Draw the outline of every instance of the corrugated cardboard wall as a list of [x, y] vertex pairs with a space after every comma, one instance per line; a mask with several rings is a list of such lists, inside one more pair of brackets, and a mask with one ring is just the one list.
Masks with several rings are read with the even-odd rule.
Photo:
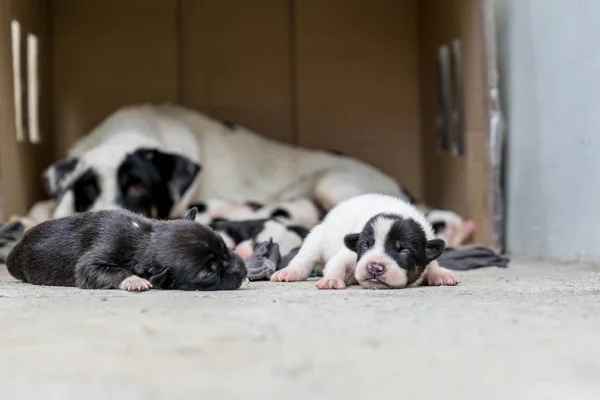
[[[479, 0], [255, 0], [85, 0], [0, 0], [2, 25], [8, 28], [11, 17], [19, 18], [30, 31], [38, 32], [41, 39], [42, 145], [18, 144], [14, 136], [9, 28], [1, 30], [0, 105], [3, 126], [0, 159], [5, 208], [10, 213], [24, 213], [35, 200], [45, 198], [39, 173], [53, 160], [64, 157], [70, 145], [120, 106], [140, 102], [177, 102], [203, 111], [210, 115], [244, 125], [271, 138], [314, 148], [338, 149], [380, 167], [421, 198], [435, 206], [453, 209], [467, 217], [476, 219], [484, 233], [489, 222], [487, 189], [486, 119], [479, 8]], [[466, 123], [466, 156], [459, 158], [437, 151], [435, 122], [437, 117], [436, 58], [438, 45], [462, 38]]]
[[200, 110], [210, 115], [245, 125], [269, 137], [314, 148], [335, 148], [374, 164], [397, 178], [417, 196], [422, 195], [418, 70], [417, 1], [377, 0], [368, 1], [268, 0], [222, 0], [110, 0], [98, 1], [56, 0], [51, 2], [53, 66], [52, 107], [55, 117], [56, 151], [63, 156], [74, 140], [89, 130], [111, 111], [124, 104], [145, 101], [174, 101]]
[[[424, 170], [423, 180], [425, 185], [424, 197], [434, 206], [451, 209], [462, 215], [475, 220], [478, 224], [476, 240], [484, 243], [493, 244], [493, 224], [489, 198], [492, 194], [488, 189], [489, 162], [487, 148], [488, 114], [484, 83], [483, 27], [481, 16], [481, 2], [477, 0], [422, 0], [420, 4], [419, 15], [421, 64], [422, 118], [422, 134]], [[437, 80], [432, 78], [436, 76], [436, 63], [430, 61], [435, 59], [438, 47], [443, 44], [450, 44], [455, 39], [461, 39], [462, 66], [465, 118], [465, 154], [458, 157], [448, 152], [438, 151], [437, 140], [436, 117], [438, 113]], [[456, 135], [457, 125], [455, 119], [452, 126], [453, 134]], [[427, 23], [436, 20], [435, 24]]]
[[[53, 138], [48, 132], [49, 122], [49, 107], [48, 83], [50, 79], [49, 71], [49, 35], [47, 13], [48, 15], [47, 2], [34, 0], [0, 0], [0, 7], [0, 86], [0, 164], [3, 205], [7, 219], [12, 213], [21, 214], [26, 212], [34, 200], [44, 198], [45, 194], [39, 173], [54, 159]], [[13, 19], [19, 21], [21, 29], [21, 68], [22, 80], [26, 81], [27, 74], [26, 65], [26, 45], [27, 35], [34, 35], [39, 40], [39, 73], [41, 89], [47, 94], [42, 97], [39, 105], [42, 140], [40, 144], [32, 144], [27, 141], [17, 142], [13, 94], [13, 80], [11, 42], [11, 23]], [[26, 111], [28, 94], [25, 86], [22, 91], [24, 111]], [[25, 137], [29, 137], [26, 117], [24, 113], [23, 124]]]

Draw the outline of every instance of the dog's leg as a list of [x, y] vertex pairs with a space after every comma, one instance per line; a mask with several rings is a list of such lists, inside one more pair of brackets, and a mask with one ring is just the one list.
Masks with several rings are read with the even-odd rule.
[[324, 277], [317, 282], [316, 287], [319, 289], [343, 289], [354, 281], [354, 275], [357, 259], [357, 254], [345, 248], [343, 248], [335, 254], [336, 255], [327, 262], [323, 273]]
[[89, 262], [84, 258], [77, 265], [75, 271], [76, 284], [79, 288], [86, 289], [118, 289], [130, 291], [142, 291], [149, 290], [152, 286], [150, 282], [133, 274], [129, 271], [123, 268], [108, 264], [93, 261]]
[[428, 285], [433, 286], [456, 286], [459, 282], [454, 273], [446, 268], [440, 267], [437, 261], [433, 261], [429, 266], [427, 270], [425, 275], [426, 279]]
[[276, 272], [271, 276], [270, 280], [274, 282], [288, 282], [306, 280], [309, 276], [314, 266], [322, 257], [321, 247], [322, 235], [322, 226], [319, 225], [312, 229], [305, 239], [298, 253], [290, 262], [288, 266]]

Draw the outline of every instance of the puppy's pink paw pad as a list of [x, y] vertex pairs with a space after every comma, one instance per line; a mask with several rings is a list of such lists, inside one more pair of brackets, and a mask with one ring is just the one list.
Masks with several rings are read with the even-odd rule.
[[320, 290], [325, 290], [334, 289], [339, 290], [347, 288], [343, 280], [337, 279], [331, 279], [323, 278], [317, 282], [316, 287]]
[[293, 271], [287, 270], [285, 268], [281, 270], [276, 272], [271, 276], [270, 280], [273, 282], [293, 282], [298, 280], [296, 275]]
[[145, 291], [151, 289], [152, 287], [151, 283], [145, 279], [139, 277], [134, 275], [132, 275], [121, 282], [118, 289], [129, 291]]

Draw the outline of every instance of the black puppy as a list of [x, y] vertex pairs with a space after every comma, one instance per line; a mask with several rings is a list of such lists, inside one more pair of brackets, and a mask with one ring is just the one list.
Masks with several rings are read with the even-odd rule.
[[100, 289], [147, 290], [151, 288], [186, 290], [232, 290], [240, 287], [247, 275], [247, 269], [243, 260], [227, 247], [220, 236], [208, 228], [194, 222], [197, 209], [192, 209], [184, 219], [167, 221], [152, 220], [125, 210], [111, 210], [79, 213], [73, 216], [43, 222], [28, 231], [10, 253], [7, 260], [8, 271], [16, 278], [33, 284], [59, 286], [75, 286], [86, 289]]

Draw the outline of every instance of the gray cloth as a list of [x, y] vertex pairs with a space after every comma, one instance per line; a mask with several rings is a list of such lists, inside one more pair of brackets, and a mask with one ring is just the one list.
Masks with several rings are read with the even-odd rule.
[[272, 237], [268, 241], [259, 243], [255, 247], [252, 255], [246, 261], [246, 265], [248, 269], [248, 279], [251, 281], [268, 280], [275, 271], [277, 270], [281, 260], [281, 256], [278, 244], [273, 242]]
[[21, 222], [17, 221], [16, 222], [8, 223], [0, 225], [0, 263], [5, 263], [9, 253], [16, 244], [21, 238], [24, 234], [25, 230], [24, 226]]
[[508, 257], [500, 255], [493, 250], [484, 246], [471, 246], [458, 249], [454, 248], [447, 248], [438, 259], [439, 265], [448, 269], [462, 271], [494, 266], [502, 268], [507, 268], [510, 261]]

